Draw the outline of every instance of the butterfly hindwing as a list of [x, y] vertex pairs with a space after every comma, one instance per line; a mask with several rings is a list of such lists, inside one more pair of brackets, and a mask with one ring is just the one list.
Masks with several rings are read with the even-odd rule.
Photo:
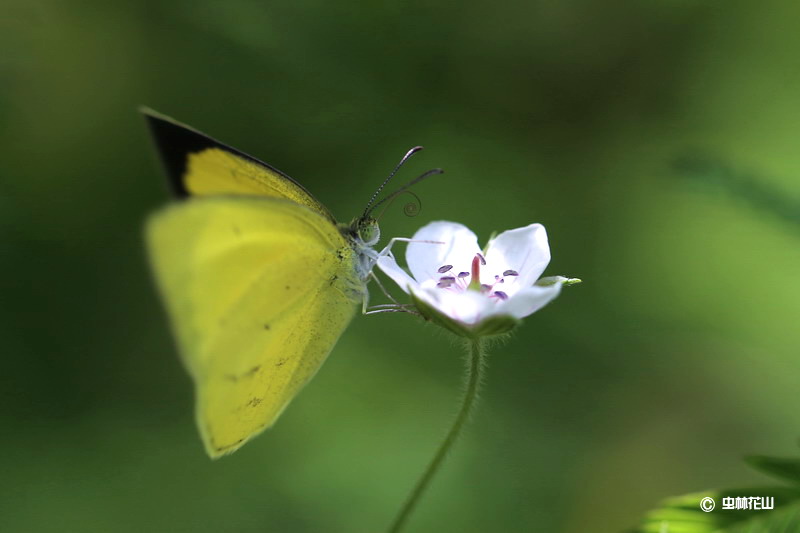
[[352, 317], [364, 289], [355, 272], [354, 250], [333, 224], [315, 211], [285, 200], [260, 197], [202, 197], [164, 209], [150, 218], [147, 234], [156, 279], [164, 297], [184, 362], [195, 381], [197, 421], [207, 450], [213, 458], [234, 451], [250, 438], [273, 424], [287, 404], [315, 374]]

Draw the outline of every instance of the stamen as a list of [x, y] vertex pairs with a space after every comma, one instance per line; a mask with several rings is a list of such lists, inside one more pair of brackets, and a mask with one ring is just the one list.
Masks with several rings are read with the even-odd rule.
[[454, 267], [451, 265], [445, 265], [438, 268], [438, 273], [445, 273], [452, 269]]
[[464, 278], [470, 275], [470, 273], [468, 272], [460, 272], [457, 277], [460, 278]]
[[508, 295], [504, 292], [500, 291], [495, 291], [493, 295], [497, 297], [501, 300], [503, 300], [503, 301], [508, 299]]
[[507, 270], [503, 272], [503, 276], [517, 276], [519, 275], [517, 271], [513, 270]]
[[440, 278], [440, 280], [437, 284], [438, 289], [439, 288], [448, 288], [454, 284], [455, 282], [455, 278], [451, 276], [445, 276]]

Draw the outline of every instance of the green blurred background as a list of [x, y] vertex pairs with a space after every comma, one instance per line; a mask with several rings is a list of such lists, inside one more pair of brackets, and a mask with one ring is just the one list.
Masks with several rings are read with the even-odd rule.
[[[510, 341], [493, 349], [482, 405], [410, 524], [409, 531], [612, 532], [631, 526], [662, 497], [707, 488], [767, 482], [740, 462], [743, 453], [793, 454], [800, 429], [798, 405], [800, 272], [800, 68], [797, 2], [608, 2], [548, 0], [533, 2], [402, 2], [110, 1], [2, 0], [0, 22], [0, 380], [0, 531], [376, 532], [387, 525], [451, 421], [461, 384], [460, 349], [444, 334], [406, 315], [357, 316], [316, 378], [273, 429], [231, 456], [212, 463], [205, 455], [193, 425], [191, 385], [178, 361], [149, 274], [141, 238], [143, 219], [168, 201], [164, 179], [136, 106], [145, 103], [271, 163], [305, 184], [343, 221], [355, 215], [403, 152], [417, 143], [427, 147], [402, 173], [406, 179], [437, 165], [448, 172], [416, 187], [424, 205], [419, 217], [405, 218], [398, 203], [383, 219], [384, 235], [405, 236], [436, 218], [464, 222], [485, 239], [492, 232], [541, 221], [548, 229], [553, 257], [548, 273], [582, 277], [584, 282], [529, 319]], [[705, 162], [698, 173], [672, 163], [688, 156]]]

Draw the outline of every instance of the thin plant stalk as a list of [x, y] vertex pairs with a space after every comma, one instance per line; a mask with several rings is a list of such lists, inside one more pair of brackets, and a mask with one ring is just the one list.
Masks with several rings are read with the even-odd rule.
[[460, 409], [451, 428], [437, 450], [433, 458], [398, 513], [389, 529], [389, 533], [399, 533], [402, 529], [435, 475], [441, 466], [445, 457], [455, 443], [471, 415], [477, 402], [479, 391], [483, 377], [483, 372], [485, 365], [485, 355], [483, 341], [480, 337], [466, 341], [466, 345], [468, 352], [465, 381], [466, 387]]

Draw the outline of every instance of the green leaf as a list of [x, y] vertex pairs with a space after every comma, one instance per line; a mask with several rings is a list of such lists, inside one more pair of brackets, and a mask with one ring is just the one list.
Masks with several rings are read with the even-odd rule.
[[[792, 487], [750, 487], [746, 488], [698, 492], [670, 498], [662, 502], [662, 506], [647, 513], [641, 525], [634, 533], [725, 533], [737, 531], [734, 526], [755, 524], [768, 519], [774, 515], [778, 515], [777, 510], [781, 509], [800, 510], [800, 490]], [[723, 509], [723, 497], [742, 497], [757, 496], [774, 498], [774, 510], [763, 510]], [[716, 507], [710, 512], [704, 512], [699, 505], [705, 497], [713, 498]], [[800, 531], [799, 525], [796, 531]]]
[[767, 514], [731, 527], [729, 533], [797, 533], [800, 529], [800, 505], [793, 505], [780, 510], [771, 511]]
[[800, 485], [800, 460], [791, 458], [777, 458], [765, 456], [755, 455], [753, 456], [745, 457], [745, 461], [754, 468], [766, 474], [791, 483]]
[[[745, 459], [747, 463], [760, 471], [791, 483], [789, 486], [755, 487], [707, 491], [688, 494], [664, 500], [660, 507], [647, 513], [642, 524], [631, 533], [800, 533], [800, 460], [762, 456], [750, 456]], [[774, 497], [774, 509], [724, 509], [724, 499], [738, 497]], [[714, 500], [714, 509], [708, 512], [701, 509], [701, 501], [706, 497]]]

